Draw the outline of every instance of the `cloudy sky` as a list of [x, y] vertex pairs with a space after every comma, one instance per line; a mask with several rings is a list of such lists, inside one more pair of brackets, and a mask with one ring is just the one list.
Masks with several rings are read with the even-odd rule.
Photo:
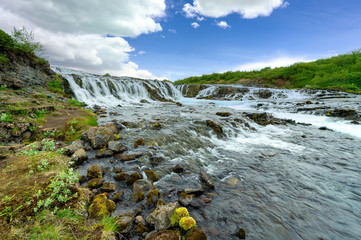
[[9, 33], [15, 28], [25, 27], [33, 32], [38, 40], [46, 46], [46, 58], [53, 64], [99, 74], [124, 75], [146, 78], [155, 78], [175, 80], [190, 76], [216, 72], [257, 69], [269, 66], [274, 67], [288, 65], [295, 62], [308, 61], [328, 57], [361, 48], [361, 0], [355, 0], [196, 0], [192, 1], [178, 0], [108, 0], [104, 1], [94, 0], [0, 0], [0, 28]]

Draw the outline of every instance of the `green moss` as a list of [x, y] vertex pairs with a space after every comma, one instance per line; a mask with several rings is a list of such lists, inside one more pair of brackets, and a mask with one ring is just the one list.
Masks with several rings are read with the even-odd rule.
[[136, 202], [137, 203], [145, 199], [145, 194], [142, 192], [135, 192], [137, 193], [133, 193], [132, 196], [132, 201]]
[[93, 201], [89, 208], [89, 216], [90, 218], [101, 219], [109, 215], [115, 210], [116, 206], [114, 202], [108, 199], [107, 198], [107, 193], [102, 193], [104, 194], [100, 194], [94, 197]]
[[147, 202], [149, 205], [153, 205], [156, 204], [157, 201], [159, 196], [159, 190], [157, 189], [153, 189], [155, 190], [150, 190], [147, 194]]
[[159, 179], [158, 177], [153, 170], [146, 170], [144, 171], [149, 181], [150, 180], [152, 182], [158, 181]]
[[194, 227], [196, 227], [196, 221], [191, 217], [184, 217], [182, 218], [181, 218], [179, 222], [179, 226], [183, 229], [187, 231], [188, 230]]
[[141, 235], [146, 232], [149, 232], [149, 228], [145, 226], [141, 223], [140, 223], [135, 227], [134, 231], [138, 234], [136, 235]]
[[171, 225], [173, 226], [178, 225], [180, 220], [184, 217], [188, 217], [189, 215], [188, 210], [184, 207], [179, 207], [181, 208], [177, 208], [173, 213], [171, 217]]

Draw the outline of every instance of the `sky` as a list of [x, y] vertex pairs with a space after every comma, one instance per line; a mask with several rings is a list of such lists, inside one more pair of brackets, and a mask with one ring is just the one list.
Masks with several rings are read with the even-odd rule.
[[149, 79], [168, 79], [173, 81], [187, 77], [218, 72], [260, 69], [268, 66], [273, 67], [286, 66], [296, 62], [305, 62], [345, 53], [361, 48], [361, 0], [196, 0], [107, 0], [103, 1], [95, 0], [0, 0], [0, 28], [10, 34], [15, 26], [18, 29], [23, 27], [34, 33], [35, 38], [45, 46], [46, 50], [44, 57], [53, 65], [62, 66], [97, 74], [109, 73], [116, 76], [130, 76]]

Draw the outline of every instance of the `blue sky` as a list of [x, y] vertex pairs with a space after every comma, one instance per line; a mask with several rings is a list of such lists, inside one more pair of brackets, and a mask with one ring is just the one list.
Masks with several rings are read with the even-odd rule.
[[[10, 1], [0, 0], [0, 28], [10, 33], [13, 27], [25, 27], [34, 32], [38, 40], [45, 45], [49, 61], [54, 64], [100, 74], [108, 72], [114, 75], [127, 75], [145, 78], [166, 78], [173, 80], [195, 75], [233, 70], [249, 70], [270, 66], [275, 67], [301, 61], [309, 61], [344, 53], [361, 48], [361, 0], [355, 0], [246, 0], [197, 0], [193, 1], [157, 0], [109, 0], [105, 3], [93, 0], [85, 1], [57, 0], [14, 0]], [[108, 34], [116, 37], [104, 37]]]

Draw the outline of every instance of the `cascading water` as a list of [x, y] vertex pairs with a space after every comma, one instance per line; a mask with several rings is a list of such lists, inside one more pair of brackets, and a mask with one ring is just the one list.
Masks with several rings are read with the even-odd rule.
[[[197, 226], [206, 232], [210, 240], [239, 239], [233, 235], [240, 226], [246, 229], [248, 239], [300, 240], [341, 239], [349, 240], [361, 239], [361, 167], [360, 163], [361, 147], [361, 125], [357, 125], [361, 113], [360, 95], [326, 92], [254, 88], [235, 86], [226, 86], [227, 90], [214, 86], [197, 86], [197, 91], [193, 91], [190, 86], [177, 86], [178, 90], [169, 83], [137, 80], [112, 78], [108, 79], [93, 75], [65, 73], [76, 98], [91, 105], [102, 103], [107, 107], [126, 102], [125, 106], [111, 109], [118, 114], [99, 119], [100, 124], [115, 121], [124, 125], [124, 129], [119, 132], [120, 141], [128, 148], [127, 154], [143, 154], [140, 158], [125, 162], [114, 156], [97, 160], [94, 152], [88, 154], [89, 158], [78, 170], [82, 176], [91, 165], [98, 164], [106, 169], [121, 168], [126, 172], [154, 170], [160, 178], [153, 186], [161, 191], [162, 198], [168, 202], [179, 200], [178, 191], [185, 188], [200, 189], [199, 170], [203, 169], [214, 178], [215, 190], [204, 193], [198, 200], [205, 197], [213, 199], [210, 203], [196, 202], [186, 207], [197, 222]], [[144, 209], [144, 203], [118, 202], [116, 214], [128, 214], [136, 209]], [[156, 90], [161, 97], [171, 99], [177, 99], [183, 106], [168, 102], [164, 103], [152, 99], [148, 89]], [[217, 132], [207, 125], [207, 119], [222, 127], [222, 132]], [[334, 117], [335, 109], [346, 108], [344, 117]], [[146, 145], [135, 149], [133, 142], [142, 137]], [[108, 171], [105, 176], [106, 181], [114, 182], [114, 172]], [[204, 99], [182, 98], [180, 92], [186, 95], [190, 90], [194, 96]], [[117, 189], [125, 189], [130, 192], [130, 188], [117, 181]], [[282, 118], [292, 118], [296, 122], [273, 118], [270, 114]], [[150, 210], [145, 209], [140, 213], [145, 219]], [[182, 173], [172, 170], [178, 165], [183, 169]], [[146, 99], [149, 103], [138, 104], [141, 99]], [[229, 113], [223, 116], [218, 112]], [[156, 122], [160, 128], [154, 128]], [[154, 88], [145, 85], [150, 83]]]
[[166, 81], [146, 80], [142, 80], [129, 77], [121, 77], [101, 76], [54, 66], [52, 69], [63, 76], [68, 82], [77, 100], [85, 103], [90, 106], [96, 105], [108, 107], [114, 107], [118, 105], [125, 105], [137, 103], [143, 100], [151, 102], [158, 100], [176, 100], [181, 97], [181, 93], [170, 83]]

